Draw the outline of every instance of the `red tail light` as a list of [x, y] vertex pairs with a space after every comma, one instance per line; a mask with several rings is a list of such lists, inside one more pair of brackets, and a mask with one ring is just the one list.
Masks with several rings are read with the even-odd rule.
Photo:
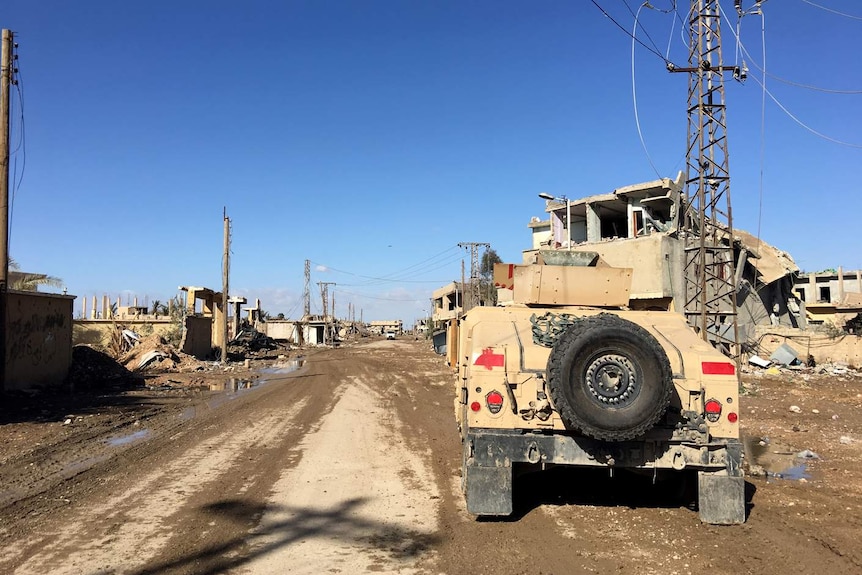
[[702, 362], [702, 373], [705, 375], [735, 375], [735, 365], [728, 362]]
[[470, 407], [473, 412], [477, 412], [480, 411], [481, 407], [480, 403], [475, 401], [471, 403]]
[[717, 422], [720, 416], [722, 409], [722, 405], [719, 401], [714, 399], [709, 399], [705, 404], [704, 408], [707, 420], [713, 423]]
[[499, 413], [502, 408], [503, 403], [504, 399], [501, 393], [497, 391], [490, 391], [486, 396], [486, 403], [489, 410], [493, 415]]
[[738, 420], [738, 416], [735, 412], [732, 412], [728, 413], [727, 418], [730, 423], [736, 423]]

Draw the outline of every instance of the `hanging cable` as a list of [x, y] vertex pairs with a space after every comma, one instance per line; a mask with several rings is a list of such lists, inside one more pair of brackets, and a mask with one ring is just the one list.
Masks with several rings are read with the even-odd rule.
[[636, 81], [635, 55], [636, 39], [636, 33], [638, 25], [639, 16], [643, 5], [641, 5], [634, 17], [634, 24], [632, 32], [631, 55], [631, 71], [632, 93], [633, 106], [634, 114], [638, 135], [643, 149], [650, 165], [660, 180], [662, 176], [653, 161], [645, 142], [640, 124], [637, 100]]
[[607, 18], [625, 33], [634, 39], [639, 44], [658, 57], [668, 65], [672, 66], [672, 62], [668, 61], [658, 50], [652, 48], [636, 38], [624, 27], [618, 22], [603, 8], [594, 0], [590, 0], [603, 14]]
[[[672, 25], [668, 38], [667, 47], [665, 56], [665, 60], [669, 61], [670, 50], [676, 22], [677, 19], [672, 17], [671, 19]], [[674, 0], [671, 9], [667, 13], [673, 12], [678, 15], [676, 3], [676, 0]]]
[[[790, 118], [801, 127], [815, 135], [825, 140], [841, 145], [853, 148], [862, 149], [862, 144], [858, 144], [844, 141], [831, 137], [812, 128], [803, 122], [787, 109], [769, 90], [765, 85], [765, 81], [761, 82], [756, 76], [751, 78], [759, 85], [760, 85], [764, 93]], [[751, 57], [741, 40], [734, 30], [733, 32], [742, 52], [750, 58]], [[728, 18], [721, 7], [720, 3], [717, 3], [722, 16], [726, 19]]]
[[402, 298], [391, 298], [367, 295], [367, 294], [356, 293], [338, 289], [333, 289], [333, 292], [349, 295], [356, 297], [383, 301], [404, 302], [419, 302], [427, 300], [428, 298], [421, 299], [413, 298], [404, 299]]
[[[9, 202], [9, 210], [7, 236], [7, 248], [11, 248], [15, 200], [23, 179], [26, 166], [26, 150], [23, 81], [18, 62], [17, 48], [13, 44], [13, 68], [10, 72], [11, 82], [16, 88], [19, 106], [19, 115], [18, 142], [11, 154], [14, 158], [11, 191]], [[18, 176], [18, 163], [19, 151], [21, 159], [21, 172]]]
[[[760, 163], [759, 184], [759, 203], [758, 207], [757, 240], [757, 248], [760, 254], [764, 190], [765, 154], [765, 136], [766, 132], [765, 128], [766, 108], [766, 71], [767, 67], [766, 48], [765, 21], [765, 16], [761, 8], [757, 11], [761, 17], [761, 39], [762, 51], [763, 73], [761, 105]], [[741, 45], [739, 40], [737, 35], [737, 45]], [[754, 266], [757, 273], [757, 261]], [[755, 272], [755, 281], [758, 276]]]
[[637, 16], [629, 5], [627, 0], [623, 0], [624, 4], [629, 11], [631, 15], [635, 18], [635, 29], [632, 34], [634, 36], [636, 35], [636, 31], [637, 27], [641, 28], [653, 47], [655, 52], [660, 53], [659, 49], [655, 42], [652, 38], [649, 33], [644, 26], [638, 23], [638, 16], [642, 8], [647, 7], [653, 8], [648, 2], [645, 2], [638, 7]]
[[810, 1], [811, 0], [801, 0], [805, 3], [825, 11], [838, 15], [851, 19], [858, 20], [862, 20], [862, 16], [858, 16], [845, 13], [823, 6]]

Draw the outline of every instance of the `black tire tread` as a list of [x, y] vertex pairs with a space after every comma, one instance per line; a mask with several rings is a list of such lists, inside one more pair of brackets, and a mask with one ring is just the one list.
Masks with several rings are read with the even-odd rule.
[[[667, 355], [655, 337], [643, 327], [610, 313], [604, 313], [583, 318], [568, 328], [561, 336], [554, 346], [548, 360], [548, 385], [552, 403], [568, 429], [575, 430], [589, 437], [605, 441], [623, 441], [641, 437], [661, 419], [669, 404], [673, 392], [672, 373]], [[577, 413], [577, 409], [570, 405], [564, 394], [563, 388], [567, 383], [567, 378], [562, 364], [566, 350], [587, 334], [599, 328], [623, 328], [637, 335], [644, 347], [645, 352], [658, 360], [659, 367], [658, 384], [662, 386], [659, 400], [651, 406], [649, 411], [639, 424], [622, 430], [611, 430], [599, 428], [584, 421]]]

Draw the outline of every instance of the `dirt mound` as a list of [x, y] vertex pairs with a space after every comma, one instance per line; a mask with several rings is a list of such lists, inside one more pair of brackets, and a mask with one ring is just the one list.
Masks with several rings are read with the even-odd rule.
[[73, 347], [72, 354], [72, 362], [65, 383], [75, 390], [86, 390], [104, 388], [137, 381], [137, 377], [122, 365], [108, 355], [104, 353], [85, 345], [78, 345]]

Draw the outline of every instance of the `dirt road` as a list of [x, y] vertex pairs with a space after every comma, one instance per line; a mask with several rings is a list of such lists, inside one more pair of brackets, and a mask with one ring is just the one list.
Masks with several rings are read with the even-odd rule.
[[[504, 521], [477, 521], [466, 513], [459, 487], [460, 446], [452, 414], [452, 376], [424, 342], [401, 339], [368, 342], [309, 355], [302, 365], [267, 371], [248, 389], [178, 395], [167, 400], [140, 395], [122, 402], [80, 409], [54, 421], [16, 421], [0, 426], [4, 443], [0, 471], [0, 572], [5, 573], [445, 573], [762, 573], [862, 573], [862, 464], [862, 378], [829, 376], [813, 382], [785, 377], [751, 379], [743, 410], [752, 457], [769, 472], [805, 464], [787, 475], [807, 473], [803, 481], [770, 477], [749, 477], [750, 517], [743, 527], [703, 526], [674, 481], [654, 487], [649, 479], [565, 470], [524, 476], [516, 480], [516, 516]], [[805, 448], [818, 456], [801, 462], [794, 455]]]

